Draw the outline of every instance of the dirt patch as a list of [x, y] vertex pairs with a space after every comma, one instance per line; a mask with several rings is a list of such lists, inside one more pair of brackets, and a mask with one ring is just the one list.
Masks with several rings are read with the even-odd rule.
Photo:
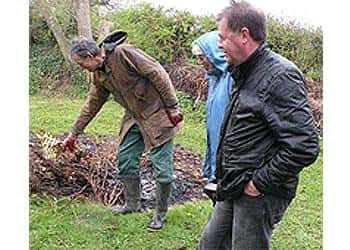
[[[123, 192], [124, 187], [119, 178], [119, 172], [115, 155], [117, 142], [116, 138], [108, 137], [103, 137], [99, 138], [83, 135], [79, 138], [78, 149], [74, 154], [70, 152], [60, 153], [59, 149], [62, 143], [62, 137], [54, 137], [47, 135], [31, 135], [29, 146], [30, 180], [30, 191], [34, 193], [43, 194], [48, 194], [58, 196], [68, 196], [73, 199], [98, 201], [105, 205], [123, 205], [125, 198]], [[176, 178], [173, 184], [173, 190], [170, 199], [170, 204], [178, 203], [183, 204], [184, 202], [207, 198], [203, 192], [204, 181], [201, 177], [202, 156], [182, 147], [179, 145], [175, 145], [174, 150], [174, 174]], [[141, 198], [143, 207], [151, 208], [155, 208], [155, 193], [156, 183], [152, 175], [152, 163], [148, 158], [148, 154], [143, 154], [141, 160], [141, 181], [142, 191]]]

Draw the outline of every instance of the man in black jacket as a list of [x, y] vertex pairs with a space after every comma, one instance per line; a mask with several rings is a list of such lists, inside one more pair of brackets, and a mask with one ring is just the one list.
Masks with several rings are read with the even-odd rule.
[[[219, 47], [223, 49], [233, 77], [236, 83], [232, 91], [230, 102], [226, 109], [221, 129], [216, 161], [216, 177], [218, 182], [216, 191], [217, 201], [215, 208], [203, 232], [199, 245], [199, 249], [222, 249], [226, 248], [238, 250], [257, 250], [268, 249], [274, 225], [279, 222], [296, 193], [299, 172], [305, 167], [314, 162], [319, 152], [318, 137], [306, 94], [304, 77], [298, 68], [291, 62], [268, 49], [266, 43], [266, 19], [265, 14], [244, 1], [238, 2], [232, 1], [230, 6], [224, 9], [219, 16]], [[225, 240], [230, 239], [229, 244]]]

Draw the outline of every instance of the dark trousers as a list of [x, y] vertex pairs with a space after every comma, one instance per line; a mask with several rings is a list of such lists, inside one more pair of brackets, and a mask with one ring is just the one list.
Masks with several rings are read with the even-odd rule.
[[[145, 146], [144, 143], [143, 138], [138, 126], [135, 124], [130, 128], [119, 147], [117, 154], [118, 165], [120, 172], [119, 174], [122, 176], [134, 176], [138, 177], [140, 173], [140, 159]], [[174, 181], [173, 172], [174, 161], [173, 154], [173, 140], [170, 140], [165, 143], [151, 150], [149, 156], [152, 163], [153, 169], [153, 175], [157, 182], [161, 184], [168, 184]]]
[[270, 240], [274, 227], [281, 219], [291, 200], [283, 199], [267, 194], [254, 197], [244, 194], [236, 200], [226, 200], [221, 202], [217, 202], [209, 220], [205, 227], [200, 240], [198, 249], [203, 250], [221, 250], [225, 249], [244, 250], [262, 250], [269, 249]]

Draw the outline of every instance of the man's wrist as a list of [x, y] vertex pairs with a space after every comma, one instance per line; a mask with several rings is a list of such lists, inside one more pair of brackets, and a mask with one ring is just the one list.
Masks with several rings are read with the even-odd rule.
[[77, 136], [83, 132], [83, 131], [76, 126], [74, 126], [70, 129], [69, 134], [69, 135], [73, 135], [77, 137]]
[[78, 135], [77, 134], [69, 133], [68, 137], [70, 137], [74, 139], [76, 139]]

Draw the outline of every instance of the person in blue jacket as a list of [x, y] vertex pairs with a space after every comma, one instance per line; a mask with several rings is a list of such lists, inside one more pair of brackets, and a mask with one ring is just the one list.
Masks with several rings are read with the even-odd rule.
[[206, 72], [205, 78], [208, 82], [208, 95], [206, 103], [206, 119], [207, 141], [207, 145], [205, 162], [203, 168], [203, 176], [207, 178], [212, 182], [215, 182], [215, 170], [216, 152], [218, 144], [219, 134], [222, 121], [224, 116], [226, 105], [228, 104], [232, 87], [233, 81], [230, 74], [227, 69], [228, 65], [226, 61], [224, 53], [218, 46], [218, 31], [214, 31], [203, 34], [192, 43], [192, 52], [196, 58], [199, 64], [205, 68]]

